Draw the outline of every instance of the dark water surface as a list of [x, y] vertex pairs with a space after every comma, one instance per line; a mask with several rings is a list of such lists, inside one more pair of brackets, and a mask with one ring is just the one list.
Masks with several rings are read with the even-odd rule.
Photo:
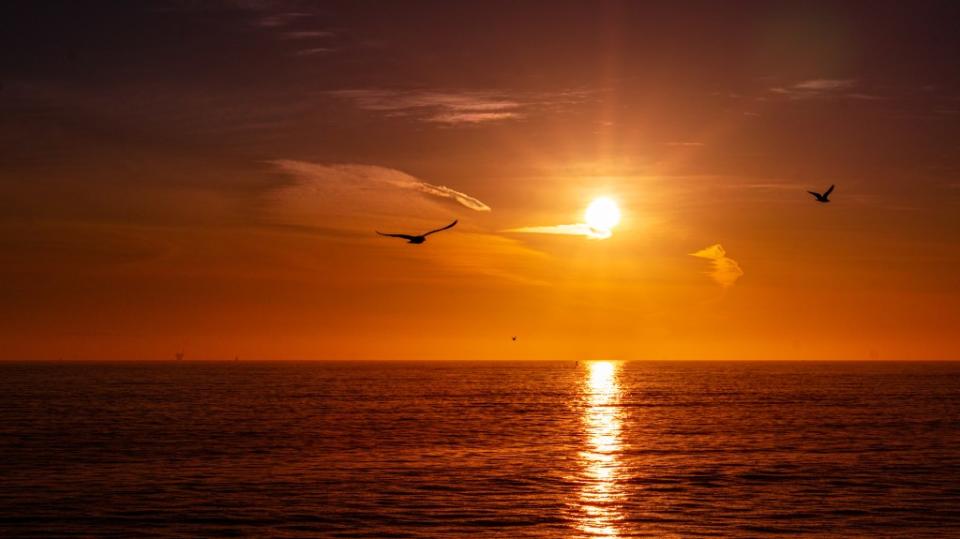
[[0, 537], [574, 537], [605, 536], [694, 537], [703, 536], [960, 537], [960, 364], [860, 363], [306, 363], [12, 363], [0, 364]]

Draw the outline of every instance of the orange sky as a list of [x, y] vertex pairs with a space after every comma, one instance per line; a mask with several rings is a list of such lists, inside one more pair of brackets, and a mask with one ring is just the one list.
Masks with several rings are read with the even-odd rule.
[[[208, 6], [171, 2], [152, 6], [68, 7], [57, 13], [15, 7], [16, 35], [4, 37], [0, 119], [0, 359], [167, 359], [180, 349], [190, 358], [303, 359], [958, 359], [960, 316], [960, 145], [960, 84], [951, 52], [959, 47], [946, 4], [923, 4], [920, 9], [851, 4], [703, 6], [693, 9], [627, 3], [499, 4], [412, 3], [401, 6], [362, 3], [228, 2]], [[609, 239], [524, 233], [516, 229], [583, 223], [583, 208], [598, 195], [617, 200], [624, 217]], [[374, 235], [374, 230], [420, 232], [455, 220], [460, 224], [418, 246]], [[806, 192], [837, 184], [831, 204], [816, 204]], [[692, 253], [723, 256], [718, 263]]]

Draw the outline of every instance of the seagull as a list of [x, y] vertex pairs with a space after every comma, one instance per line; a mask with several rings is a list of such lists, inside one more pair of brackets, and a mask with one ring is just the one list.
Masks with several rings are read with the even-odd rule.
[[815, 197], [817, 202], [824, 203], [830, 203], [829, 196], [836, 186], [832, 185], [822, 194], [816, 192], [810, 191], [807, 192]]
[[420, 235], [414, 235], [394, 233], [384, 233], [376, 231], [378, 235], [406, 239], [409, 244], [421, 244], [425, 242], [427, 236], [454, 227], [458, 222], [458, 220], [454, 220], [453, 222], [446, 226], [425, 233]]

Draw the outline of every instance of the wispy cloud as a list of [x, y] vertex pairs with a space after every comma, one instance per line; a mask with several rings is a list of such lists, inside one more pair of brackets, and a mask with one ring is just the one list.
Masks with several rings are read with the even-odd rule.
[[427, 121], [439, 123], [453, 124], [470, 123], [478, 123], [516, 118], [522, 117], [520, 114], [513, 112], [455, 112], [451, 113], [438, 114], [428, 119]]
[[823, 98], [828, 97], [850, 97], [862, 99], [868, 94], [848, 92], [856, 86], [856, 79], [812, 79], [785, 86], [781, 86], [770, 88], [771, 93], [795, 100]]
[[672, 142], [668, 142], [664, 144], [667, 146], [674, 147], [689, 147], [687, 148], [702, 147], [706, 145], [701, 142], [687, 141], [676, 141]]
[[393, 116], [409, 116], [419, 121], [451, 125], [484, 123], [524, 118], [535, 108], [583, 101], [583, 94], [577, 92], [516, 96], [510, 96], [500, 93], [476, 91], [406, 91], [371, 89], [351, 89], [329, 92], [333, 96], [351, 100], [359, 109], [389, 113]]
[[286, 39], [298, 40], [335, 37], [334, 33], [329, 31], [309, 30], [304, 30], [302, 31], [292, 31], [282, 32], [280, 35], [281, 38]]
[[328, 165], [294, 160], [278, 160], [270, 162], [276, 169], [293, 177], [296, 181], [279, 189], [275, 194], [275, 199], [280, 201], [288, 208], [300, 208], [306, 211], [328, 210], [337, 213], [354, 211], [378, 214], [395, 214], [417, 202], [411, 196], [418, 197], [427, 203], [441, 199], [448, 199], [474, 211], [486, 212], [491, 210], [490, 206], [467, 194], [446, 186], [427, 183], [401, 171], [380, 166], [348, 164]]
[[732, 286], [744, 273], [736, 261], [728, 257], [726, 252], [722, 245], [718, 243], [690, 254], [692, 256], [709, 260], [712, 266], [712, 270], [708, 274], [716, 283], [725, 288]]
[[331, 53], [336, 51], [338, 49], [331, 47], [314, 47], [300, 50], [293, 53], [297, 56], [311, 56]]
[[317, 28], [318, 24], [314, 19], [315, 14], [306, 12], [290, 11], [263, 16], [256, 21], [255, 25], [262, 28], [278, 39], [290, 42], [293, 46], [302, 48], [291, 53], [295, 56], [310, 56], [331, 53], [338, 49], [330, 44], [330, 40], [337, 37], [337, 33], [326, 29]]
[[608, 229], [598, 229], [583, 223], [571, 224], [540, 226], [523, 227], [505, 230], [506, 232], [519, 233], [582, 236], [592, 239], [604, 239], [608, 238], [612, 235], [612, 231]]
[[882, 96], [870, 94], [855, 92], [850, 93], [845, 93], [842, 97], [849, 99], [865, 101], [881, 101], [889, 99]]
[[851, 87], [856, 83], [855, 79], [814, 79], [801, 82], [796, 84], [792, 87], [796, 90], [815, 91], [828, 91]]
[[417, 180], [411, 176], [401, 178], [397, 178], [390, 182], [395, 186], [416, 191], [434, 196], [452, 199], [464, 206], [475, 211], [492, 211], [489, 206], [477, 199], [468, 195], [445, 186], [434, 185]]
[[365, 110], [390, 112], [396, 114], [410, 114], [423, 121], [452, 124], [461, 123], [476, 123], [517, 118], [524, 116], [518, 110], [522, 107], [519, 102], [491, 94], [475, 92], [452, 93], [444, 92], [403, 92], [383, 90], [343, 90], [332, 92], [335, 96], [352, 100], [357, 107]]
[[266, 16], [260, 19], [257, 23], [258, 26], [269, 28], [273, 28], [284, 27], [303, 19], [313, 17], [313, 14], [304, 12], [286, 12], [284, 13], [279, 13]]

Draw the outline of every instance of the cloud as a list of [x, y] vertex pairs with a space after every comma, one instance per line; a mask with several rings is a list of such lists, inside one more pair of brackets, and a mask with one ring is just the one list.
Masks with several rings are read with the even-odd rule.
[[351, 164], [322, 164], [293, 160], [277, 160], [269, 162], [277, 170], [291, 177], [293, 181], [275, 189], [269, 193], [264, 205], [264, 215], [271, 224], [276, 224], [340, 229], [365, 228], [370, 224], [370, 218], [388, 217], [445, 218], [450, 217], [450, 210], [443, 205], [442, 201], [451, 201], [477, 212], [488, 212], [492, 208], [475, 197], [446, 186], [430, 184], [398, 170], [378, 166]]
[[438, 114], [426, 120], [428, 121], [439, 123], [455, 124], [470, 123], [477, 123], [509, 119], [522, 117], [522, 115], [514, 112], [461, 112], [455, 113]]
[[314, 181], [341, 182], [340, 188], [350, 186], [365, 189], [380, 187], [414, 191], [432, 196], [451, 199], [468, 208], [477, 211], [491, 211], [490, 207], [474, 197], [445, 186], [429, 184], [398, 170], [368, 165], [326, 165], [294, 160], [277, 160], [271, 162], [281, 170], [305, 179]]
[[281, 33], [280, 37], [284, 39], [289, 39], [298, 40], [318, 38], [327, 38], [336, 36], [333, 32], [327, 31], [317, 31], [311, 30], [309, 31], [289, 31]]
[[853, 92], [855, 93], [848, 93], [843, 95], [843, 97], [850, 99], [868, 101], [878, 101], [885, 100], [888, 98], [880, 96], [871, 94], [859, 93]]
[[665, 143], [666, 146], [677, 147], [702, 147], [706, 145], [701, 142], [678, 141], [676, 142], [669, 142]]
[[689, 255], [692, 256], [705, 259], [710, 260], [713, 268], [708, 274], [716, 283], [725, 288], [732, 286], [744, 273], [736, 261], [726, 256], [726, 252], [721, 244], [714, 244]]
[[287, 12], [270, 15], [262, 18], [257, 23], [258, 26], [269, 28], [283, 27], [291, 24], [301, 19], [313, 17], [314, 14], [302, 12]]
[[449, 124], [464, 123], [476, 123], [518, 118], [524, 116], [517, 111], [522, 105], [518, 102], [491, 94], [474, 92], [456, 93], [434, 92], [404, 92], [381, 90], [344, 90], [332, 92], [335, 96], [352, 100], [357, 107], [364, 110], [389, 112], [412, 115], [423, 121]]
[[316, 40], [328, 41], [338, 36], [336, 32], [315, 28], [316, 24], [311, 21], [315, 14], [303, 12], [285, 12], [262, 17], [255, 24], [273, 35], [278, 39], [288, 41], [302, 49], [291, 53], [296, 56], [309, 56], [334, 52], [338, 49], [329, 45], [323, 46], [316, 46]]
[[311, 56], [330, 53], [335, 52], [337, 49], [330, 47], [315, 47], [313, 48], [303, 49], [295, 52], [294, 55], [299, 56]]
[[573, 224], [523, 227], [505, 230], [505, 232], [538, 234], [565, 235], [584, 236], [593, 239], [604, 239], [608, 238], [612, 235], [612, 231], [608, 229], [598, 229], [590, 226], [584, 223]]
[[416, 180], [409, 176], [402, 181], [397, 181], [392, 184], [402, 188], [411, 189], [435, 196], [454, 199], [462, 205], [476, 211], [491, 211], [490, 207], [479, 200], [466, 194], [444, 186], [439, 186], [430, 184]]
[[848, 88], [854, 85], [856, 81], [853, 79], [814, 79], [798, 83], [793, 86], [794, 89], [812, 91], [827, 91], [845, 88]]
[[387, 113], [392, 116], [409, 116], [419, 121], [452, 125], [485, 123], [524, 118], [534, 109], [583, 101], [585, 94], [581, 92], [571, 92], [548, 94], [534, 94], [518, 97], [510, 97], [500, 93], [476, 91], [408, 91], [369, 89], [351, 89], [329, 92], [333, 96], [350, 100], [360, 109]]
[[[796, 100], [843, 96], [844, 91], [850, 89], [856, 85], [856, 79], [813, 79], [802, 81], [789, 86], [774, 87], [770, 89], [772, 93]], [[849, 94], [852, 96], [863, 96], [866, 94]]]

